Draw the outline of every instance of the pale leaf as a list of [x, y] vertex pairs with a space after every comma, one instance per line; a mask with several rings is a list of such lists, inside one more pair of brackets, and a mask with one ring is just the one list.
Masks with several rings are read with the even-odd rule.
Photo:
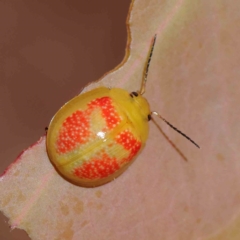
[[176, 0], [163, 1], [159, 0], [135, 0], [129, 16], [129, 56], [122, 65], [107, 75], [99, 82], [89, 85], [85, 90], [89, 90], [101, 85], [124, 88], [130, 91], [139, 89], [143, 70], [151, 40], [156, 32], [158, 36], [149, 74], [146, 96], [154, 110], [159, 112], [174, 125], [193, 138], [202, 148], [198, 149], [159, 120], [159, 124], [187, 158], [187, 163], [151, 122], [150, 136], [145, 149], [131, 167], [121, 176], [109, 184], [93, 189], [88, 189], [75, 186], [62, 179], [54, 170], [47, 156], [45, 148], [45, 136], [39, 142], [23, 153], [1, 178], [0, 190], [1, 196], [0, 208], [9, 219], [11, 226], [24, 229], [33, 240], [52, 239], [152, 239], [206, 239], [210, 236], [218, 235], [211, 239], [239, 239], [239, 222], [238, 218], [240, 205], [240, 163], [237, 150], [240, 144], [239, 118], [240, 112], [239, 106], [240, 73], [238, 65], [240, 58], [239, 30], [240, 24], [239, 5], [238, 1]]

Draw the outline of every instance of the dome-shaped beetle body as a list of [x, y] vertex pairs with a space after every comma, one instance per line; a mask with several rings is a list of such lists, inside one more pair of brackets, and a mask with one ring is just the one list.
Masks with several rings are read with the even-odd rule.
[[150, 112], [149, 104], [145, 98], [135, 92], [131, 94], [122, 89], [116, 88], [111, 89], [103, 87], [100, 87], [86, 93], [84, 93], [74, 98], [64, 105], [56, 114], [53, 118], [49, 126], [47, 134], [47, 151], [51, 161], [64, 178], [78, 185], [86, 187], [95, 187], [106, 183], [117, 177], [124, 172], [144, 146], [148, 136], [148, 123]]

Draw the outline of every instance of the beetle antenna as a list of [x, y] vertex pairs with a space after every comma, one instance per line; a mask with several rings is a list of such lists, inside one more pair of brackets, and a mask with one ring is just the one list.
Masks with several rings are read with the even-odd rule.
[[188, 161], [187, 157], [183, 154], [183, 153], [171, 140], [165, 133], [160, 126], [155, 120], [152, 116], [151, 119], [152, 121], [158, 129], [170, 144], [177, 152], [187, 163]]
[[192, 139], [182, 132], [175, 127], [171, 124], [159, 114], [156, 112], [151, 112], [151, 116], [153, 114], [157, 116], [161, 119], [173, 129], [183, 136], [191, 142], [197, 147], [199, 148], [201, 147], [192, 140]]
[[157, 35], [155, 34], [153, 39], [152, 42], [150, 50], [148, 57], [147, 63], [145, 68], [144, 71], [142, 82], [141, 86], [140, 93], [142, 96], [145, 92], [145, 89], [147, 80], [148, 72], [152, 56], [156, 40]]

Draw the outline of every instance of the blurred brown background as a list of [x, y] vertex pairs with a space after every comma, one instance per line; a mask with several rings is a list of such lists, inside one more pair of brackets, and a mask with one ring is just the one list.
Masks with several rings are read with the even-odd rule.
[[[79, 93], [83, 86], [92, 81], [99, 79], [105, 73], [112, 69], [121, 62], [124, 56], [127, 34], [125, 23], [131, 0], [114, 1], [108, 0], [97, 1], [57, 0], [28, 1], [0, 0], [0, 93], [1, 97], [0, 106], [1, 157], [0, 164], [0, 175], [21, 151], [38, 140], [44, 133], [44, 129], [48, 124], [54, 114], [65, 102]], [[6, 218], [0, 214], [0, 240], [17, 240], [30, 239], [24, 231], [14, 230], [10, 233]]]

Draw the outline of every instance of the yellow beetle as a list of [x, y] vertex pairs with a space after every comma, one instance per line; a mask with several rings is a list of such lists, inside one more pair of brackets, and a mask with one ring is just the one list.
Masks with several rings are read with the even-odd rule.
[[[129, 94], [126, 90], [115, 88], [110, 89], [104, 87], [100, 87], [75, 97], [64, 105], [56, 114], [53, 118], [49, 126], [47, 134], [47, 151], [50, 159], [59, 173], [66, 179], [75, 184], [86, 187], [95, 187], [106, 183], [116, 178], [126, 170], [145, 145], [148, 135], [149, 129], [148, 122], [151, 118], [151, 113], [148, 101], [141, 95], [144, 93], [148, 70], [156, 39], [156, 35], [152, 43], [140, 92], [133, 92]], [[175, 128], [163, 118], [163, 120], [168, 124], [186, 137], [195, 144], [192, 140]], [[153, 112], [160, 117], [157, 113]]]

